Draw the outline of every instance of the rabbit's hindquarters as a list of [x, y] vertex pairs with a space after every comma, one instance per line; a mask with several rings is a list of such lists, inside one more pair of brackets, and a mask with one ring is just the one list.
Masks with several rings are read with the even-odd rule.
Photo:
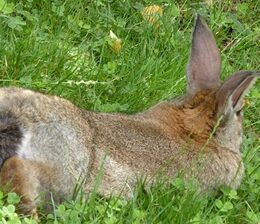
[[18, 194], [24, 198], [22, 202], [24, 209], [21, 210], [31, 213], [33, 207], [41, 201], [51, 201], [49, 200], [41, 200], [42, 196], [49, 195], [52, 191], [57, 202], [64, 197], [69, 198], [72, 194], [75, 186], [81, 177], [86, 178], [91, 159], [91, 143], [92, 139], [90, 127], [81, 114], [82, 111], [69, 102], [58, 97], [45, 95], [31, 91], [18, 88], [0, 88], [0, 156], [1, 178], [0, 186], [7, 184], [9, 178], [11, 186], [5, 189], [8, 191], [15, 190]]
[[21, 212], [25, 214], [36, 215], [36, 208], [39, 196], [43, 194], [47, 194], [46, 190], [51, 188], [50, 183], [55, 183], [55, 179], [57, 178], [57, 174], [53, 168], [45, 164], [39, 162], [27, 160], [21, 158], [17, 156], [13, 156], [5, 161], [5, 162], [1, 169], [0, 176], [0, 182], [1, 186], [5, 192], [15, 191], [21, 198], [20, 204], [18, 208]]

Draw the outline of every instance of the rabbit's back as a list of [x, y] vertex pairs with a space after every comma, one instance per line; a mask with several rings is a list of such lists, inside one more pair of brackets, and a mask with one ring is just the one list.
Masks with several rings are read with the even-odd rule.
[[[132, 116], [101, 114], [93, 114], [88, 120], [95, 131], [93, 137], [94, 157], [94, 161], [91, 168], [93, 174], [97, 173], [103, 160], [103, 177], [102, 181], [104, 185], [101, 189], [101, 193], [113, 190], [119, 192], [123, 185], [134, 186], [137, 178], [147, 177], [148, 180], [156, 176], [161, 177], [166, 177], [171, 180], [181, 173], [188, 179], [193, 178], [199, 180], [202, 187], [209, 190], [216, 186], [225, 185], [237, 188], [242, 178], [244, 170], [240, 154], [235, 154], [228, 150], [220, 146], [214, 141], [205, 146], [205, 140], [201, 134], [199, 138], [193, 138], [187, 132], [185, 135], [185, 121], [179, 123], [172, 123], [172, 118], [180, 119], [174, 104], [163, 102], [152, 109], [152, 113], [148, 112], [143, 113]], [[93, 178], [97, 177], [93, 175]]]

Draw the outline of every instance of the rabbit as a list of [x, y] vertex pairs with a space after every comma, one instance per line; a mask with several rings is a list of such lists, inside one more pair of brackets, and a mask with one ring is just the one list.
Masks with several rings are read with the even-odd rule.
[[216, 189], [223, 185], [234, 189], [238, 188], [244, 175], [244, 168], [240, 150], [242, 138], [243, 103], [245, 94], [260, 75], [260, 71], [239, 71], [232, 75], [222, 83], [220, 79], [221, 62], [220, 54], [213, 36], [202, 16], [197, 15], [192, 38], [192, 45], [186, 71], [187, 87], [186, 94], [175, 99], [161, 102], [146, 111], [130, 115], [115, 113], [100, 113], [87, 111], [77, 107], [67, 100], [56, 96], [46, 95], [26, 89], [12, 87], [0, 88], [0, 161], [1, 165], [0, 178], [1, 186], [7, 191], [12, 190], [21, 196], [21, 212], [27, 214], [36, 214], [38, 206], [43, 198], [47, 197], [50, 193], [59, 200], [70, 197], [76, 185], [80, 182], [84, 191], [89, 194], [96, 186], [96, 179], [101, 179], [96, 191], [102, 196], [117, 195], [127, 198], [132, 197], [132, 192], [137, 182], [138, 178], [145, 177], [153, 181], [159, 172], [169, 181], [174, 180], [179, 173], [183, 173], [184, 179], [196, 179], [201, 189], [210, 190]]

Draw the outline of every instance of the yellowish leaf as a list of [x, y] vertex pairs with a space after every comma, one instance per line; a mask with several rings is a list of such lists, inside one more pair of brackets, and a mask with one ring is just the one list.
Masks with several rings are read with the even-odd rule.
[[111, 40], [110, 43], [111, 50], [118, 54], [119, 53], [121, 52], [122, 44], [122, 40], [116, 36], [116, 34], [112, 31], [110, 29], [110, 34], [109, 36]]
[[156, 5], [153, 5], [146, 7], [142, 10], [141, 14], [142, 14], [144, 20], [148, 21], [150, 24], [155, 25], [158, 29], [159, 27], [159, 21], [158, 23], [159, 18], [163, 15], [163, 10], [160, 6]]

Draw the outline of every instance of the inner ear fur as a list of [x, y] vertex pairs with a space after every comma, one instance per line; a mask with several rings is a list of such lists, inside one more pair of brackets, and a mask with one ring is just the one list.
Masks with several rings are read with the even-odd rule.
[[244, 97], [247, 92], [252, 86], [256, 80], [256, 79], [260, 77], [260, 71], [239, 71], [231, 76], [225, 81], [224, 82], [219, 89], [216, 94], [216, 97], [218, 108], [219, 113], [236, 112], [240, 110], [241, 110], [243, 102]]
[[220, 53], [213, 35], [203, 18], [198, 14], [195, 24], [192, 40], [192, 44], [189, 61], [187, 67], [187, 71], [186, 76], [188, 84], [187, 88], [187, 92], [191, 95], [195, 95], [196, 93], [200, 91], [213, 89], [219, 87], [220, 83], [220, 76], [221, 64]]

